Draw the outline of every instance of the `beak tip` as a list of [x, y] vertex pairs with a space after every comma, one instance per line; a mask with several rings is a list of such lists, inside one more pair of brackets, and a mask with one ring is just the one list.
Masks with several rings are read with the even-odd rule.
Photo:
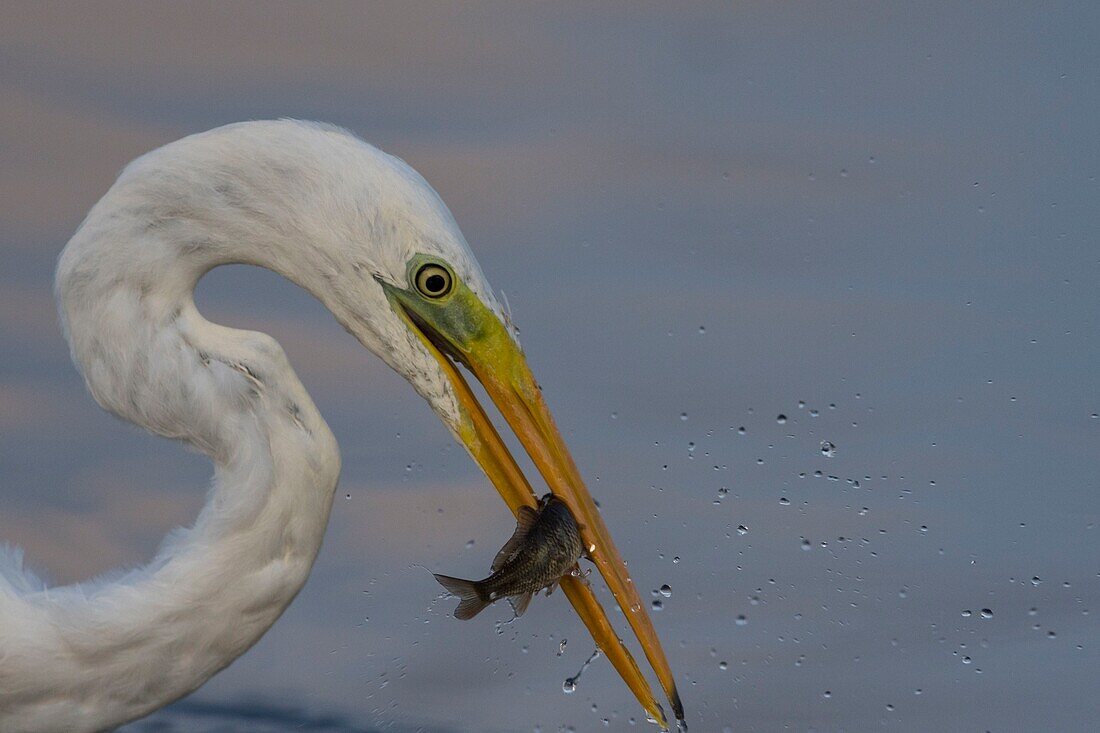
[[[685, 717], [683, 706], [677, 689], [674, 686], [671, 691], [670, 696], [670, 701], [675, 718], [682, 724], [684, 723]], [[686, 725], [682, 727], [686, 730]]]

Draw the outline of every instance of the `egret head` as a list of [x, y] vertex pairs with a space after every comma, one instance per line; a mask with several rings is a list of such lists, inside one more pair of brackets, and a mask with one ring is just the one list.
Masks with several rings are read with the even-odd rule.
[[[578, 523], [589, 558], [596, 563], [654, 667], [679, 719], [683, 711], [661, 645], [625, 566], [557, 428], [516, 337], [449, 211], [425, 180], [402, 162], [374, 151], [385, 158], [372, 162], [387, 169], [370, 179], [389, 178], [387, 190], [373, 189], [374, 195], [394, 199], [382, 207], [385, 215], [372, 217], [376, 267], [371, 276], [376, 289], [354, 321], [371, 326], [359, 339], [407, 378], [479, 464], [512, 511], [537, 504], [536, 495], [463, 375], [463, 369], [478, 381], [534, 463], [548, 487], [568, 505]], [[663, 721], [663, 715], [647, 684], [586, 585], [568, 579], [563, 588], [599, 644], [653, 717]], [[384, 296], [385, 308], [376, 308], [375, 293]]]
[[[587, 554], [596, 563], [634, 629], [666, 689], [678, 719], [684, 714], [663, 652], [626, 569], [564, 443], [512, 329], [493, 302], [477, 291], [444, 254], [420, 252], [407, 259], [403, 278], [376, 277], [391, 308], [432, 361], [418, 360], [426, 370], [443, 376], [444, 392], [432, 406], [485, 472], [512, 511], [537, 503], [532, 489], [458, 368], [465, 367], [479, 382], [531, 458], [551, 491], [568, 505], [578, 523]], [[663, 714], [642, 676], [585, 586], [566, 584], [565, 588], [581, 617], [655, 720], [663, 721]], [[473, 278], [482, 277], [475, 266]]]

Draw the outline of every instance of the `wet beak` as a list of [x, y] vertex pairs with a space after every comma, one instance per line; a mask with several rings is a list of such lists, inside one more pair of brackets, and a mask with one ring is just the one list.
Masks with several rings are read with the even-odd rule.
[[[513, 354], [496, 354], [496, 360], [483, 363], [472, 360], [469, 366], [528, 453], [551, 490], [569, 506], [578, 524], [588, 556], [596, 565], [630, 624], [665, 691], [677, 718], [683, 718], [682, 708], [672, 675], [659, 639], [626, 566], [565, 445], [522, 353], [513, 345]], [[612, 651], [621, 651], [623, 658], [614, 665], [653, 718], [664, 725], [661, 712], [630, 654], [615, 633], [589, 587], [581, 579], [570, 578], [562, 584], [567, 595], [599, 646], [614, 661]], [[523, 485], [529, 502], [533, 494], [529, 486]]]
[[[514, 514], [524, 505], [537, 506], [537, 497], [456, 365], [461, 362], [477, 379], [530, 456], [549, 488], [569, 506], [579, 526], [588, 557], [596, 565], [633, 630], [662, 687], [677, 719], [683, 720], [683, 711], [673, 676], [647, 610], [557, 428], [522, 352], [496, 316], [463, 285], [446, 306], [427, 304], [417, 296], [383, 283], [392, 303], [438, 362], [459, 400], [461, 417], [455, 433], [489, 478]], [[582, 578], [566, 577], [560, 585], [597, 644], [654, 721], [667, 728], [664, 713], [627, 647], [619, 638], [588, 584]]]

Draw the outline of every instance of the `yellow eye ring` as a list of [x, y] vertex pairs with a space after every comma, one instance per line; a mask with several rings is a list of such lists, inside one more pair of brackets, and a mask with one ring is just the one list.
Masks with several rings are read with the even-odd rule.
[[429, 263], [419, 268], [416, 273], [414, 280], [415, 287], [424, 297], [432, 299], [439, 299], [448, 295], [453, 287], [453, 277], [449, 270], [437, 264]]

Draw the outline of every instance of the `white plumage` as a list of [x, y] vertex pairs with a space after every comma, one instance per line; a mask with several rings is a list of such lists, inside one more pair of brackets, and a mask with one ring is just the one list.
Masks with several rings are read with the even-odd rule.
[[76, 363], [95, 399], [106, 409], [155, 433], [182, 440], [208, 455], [216, 467], [214, 484], [194, 527], [174, 531], [148, 566], [96, 581], [49, 589], [23, 569], [19, 550], [0, 551], [0, 730], [94, 732], [136, 719], [191, 692], [249, 648], [270, 627], [304, 584], [321, 543], [341, 467], [337, 443], [275, 341], [265, 334], [221, 327], [204, 319], [193, 303], [193, 288], [205, 272], [224, 263], [248, 263], [275, 270], [316, 296], [358, 340], [406, 378], [454, 432], [459, 410], [454, 391], [435, 360], [390, 307], [376, 278], [404, 284], [406, 264], [415, 253], [439, 255], [495, 314], [501, 311], [452, 217], [430, 186], [411, 167], [334, 127], [292, 121], [239, 123], [177, 141], [133, 161], [91, 212], [61, 254], [55, 283], [61, 318]]

